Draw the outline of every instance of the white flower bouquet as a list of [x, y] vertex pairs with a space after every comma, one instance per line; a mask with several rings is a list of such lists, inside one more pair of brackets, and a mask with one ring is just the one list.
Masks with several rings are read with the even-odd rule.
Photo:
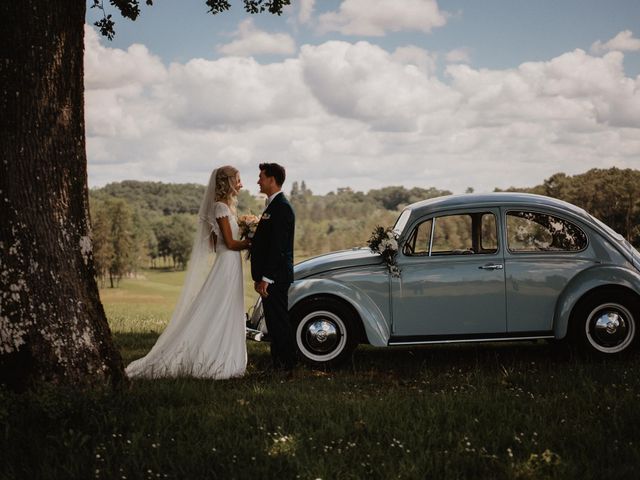
[[399, 277], [401, 272], [396, 262], [396, 258], [398, 251], [398, 236], [391, 227], [384, 228], [380, 226], [376, 226], [372, 233], [370, 238], [368, 241], [368, 246], [373, 253], [380, 254], [385, 262], [392, 276]]

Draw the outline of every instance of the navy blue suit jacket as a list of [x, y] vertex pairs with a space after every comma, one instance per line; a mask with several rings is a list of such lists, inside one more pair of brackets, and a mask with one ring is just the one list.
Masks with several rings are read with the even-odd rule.
[[264, 212], [259, 222], [251, 244], [251, 272], [253, 281], [261, 281], [264, 276], [272, 280], [279, 286], [290, 285], [293, 281], [293, 254], [294, 246], [295, 212], [283, 193], [279, 193], [273, 199]]

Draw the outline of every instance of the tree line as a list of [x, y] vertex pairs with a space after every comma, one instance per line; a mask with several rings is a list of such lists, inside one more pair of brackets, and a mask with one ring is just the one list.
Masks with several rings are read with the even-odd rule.
[[[188, 260], [197, 222], [197, 214], [205, 186], [195, 184], [165, 184], [158, 182], [123, 181], [90, 190], [90, 206], [93, 229], [92, 233], [96, 274], [101, 285], [115, 287], [123, 276], [134, 275], [142, 268], [163, 268], [185, 269]], [[296, 254], [299, 259], [331, 251], [364, 245], [374, 227], [380, 224], [392, 224], [397, 216], [398, 209], [407, 204], [420, 200], [451, 193], [444, 190], [415, 188], [391, 187], [363, 192], [342, 188], [324, 195], [316, 195], [302, 182], [292, 182], [291, 190], [287, 194], [296, 212]], [[254, 197], [244, 189], [238, 197], [238, 212], [259, 215], [264, 207], [264, 199]]]
[[[197, 219], [197, 213], [205, 186], [196, 184], [166, 184], [158, 182], [123, 181], [90, 191], [90, 201], [93, 229], [94, 257], [98, 279], [104, 285], [116, 286], [123, 276], [136, 274], [140, 268], [165, 268], [184, 269], [188, 261]], [[410, 189], [400, 186], [391, 186], [362, 192], [346, 187], [321, 195], [313, 194], [305, 182], [292, 182], [288, 196], [296, 212], [296, 258], [303, 258], [331, 251], [363, 246], [376, 225], [392, 225], [401, 209], [410, 203], [452, 193], [435, 187]], [[594, 169], [582, 174], [571, 176], [561, 173], [554, 174], [540, 185], [525, 188], [513, 187], [506, 190], [541, 194], [567, 201], [583, 208], [606, 223], [636, 246], [640, 244], [640, 171], [628, 169]], [[263, 199], [254, 197], [245, 189], [238, 197], [238, 213], [260, 214], [263, 208]]]
[[557, 173], [548, 178], [540, 185], [529, 188], [510, 188], [506, 191], [518, 191], [545, 195], [569, 202], [584, 209], [622, 235], [633, 245], [637, 248], [640, 244], [640, 171], [632, 169], [620, 169], [615, 167], [607, 169], [592, 169], [584, 173], [572, 176], [561, 173]]
[[114, 197], [103, 200], [90, 199], [92, 223], [93, 251], [96, 274], [102, 286], [108, 281], [111, 287], [116, 287], [123, 276], [137, 273], [140, 268], [147, 266], [154, 268], [161, 259], [163, 264], [181, 269], [185, 267], [189, 257], [196, 216], [183, 213], [165, 215], [146, 210], [136, 204], [132, 204], [121, 198]]

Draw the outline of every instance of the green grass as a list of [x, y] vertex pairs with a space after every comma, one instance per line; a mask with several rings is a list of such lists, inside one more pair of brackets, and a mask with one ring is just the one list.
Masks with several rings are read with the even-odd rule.
[[[578, 357], [558, 345], [539, 342], [384, 349], [358, 347], [350, 364], [332, 373], [301, 368], [298, 377], [290, 381], [268, 373], [268, 345], [250, 343], [248, 374], [239, 380], [209, 381], [188, 378], [134, 381], [125, 392], [89, 391], [50, 388], [19, 395], [0, 390], [0, 424], [2, 428], [2, 478], [236, 478], [373, 479], [401, 478], [636, 479], [640, 461], [640, 377], [637, 371], [638, 353], [624, 359], [601, 361]], [[124, 281], [120, 290], [101, 292], [116, 340], [126, 362], [148, 351], [168, 317], [178, 289], [179, 274], [145, 272], [146, 279]]]
[[[144, 270], [134, 279], [126, 278], [120, 281], [119, 288], [103, 288], [100, 292], [103, 305], [113, 331], [161, 331], [171, 318], [171, 314], [176, 303], [185, 277], [185, 272], [168, 270]], [[243, 266], [245, 301], [245, 305], [247, 309], [254, 304], [258, 294], [253, 289], [253, 283], [250, 277], [249, 265], [246, 261]]]

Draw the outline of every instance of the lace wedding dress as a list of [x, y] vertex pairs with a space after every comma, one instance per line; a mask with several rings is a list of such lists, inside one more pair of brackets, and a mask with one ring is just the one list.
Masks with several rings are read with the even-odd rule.
[[[187, 376], [221, 379], [244, 375], [247, 362], [242, 264], [240, 252], [227, 249], [215, 218], [228, 217], [234, 239], [238, 239], [238, 227], [236, 219], [227, 205], [221, 202], [211, 202], [212, 207], [201, 209], [202, 230], [198, 235], [207, 241], [212, 230], [216, 234], [217, 240], [215, 260], [204, 281], [196, 279], [198, 270], [202, 271], [204, 262], [207, 269], [207, 255], [198, 254], [197, 240], [190, 262], [201, 262], [188, 272], [182, 294], [169, 324], [148, 354], [127, 366], [126, 373], [132, 377], [164, 377]], [[202, 284], [197, 292], [190, 292], [198, 284]]]

